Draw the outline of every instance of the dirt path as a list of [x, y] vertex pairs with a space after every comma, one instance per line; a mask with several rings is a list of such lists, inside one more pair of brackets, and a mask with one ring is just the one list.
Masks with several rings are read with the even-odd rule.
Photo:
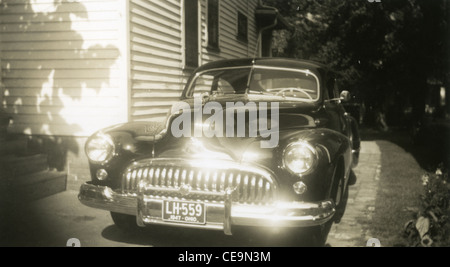
[[370, 221], [375, 210], [375, 203], [377, 191], [377, 186], [380, 179], [381, 163], [381, 152], [376, 142], [370, 141], [362, 142], [362, 148], [360, 156], [360, 161], [358, 166], [354, 171], [357, 178], [357, 183], [349, 188], [349, 198], [346, 211], [342, 221], [338, 224], [334, 224], [329, 235], [327, 243], [333, 247], [359, 247], [366, 246], [368, 240], [372, 238], [371, 234], [364, 229], [364, 225]]

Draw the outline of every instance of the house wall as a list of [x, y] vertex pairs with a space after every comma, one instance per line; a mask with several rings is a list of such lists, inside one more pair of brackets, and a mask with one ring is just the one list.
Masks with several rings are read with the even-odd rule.
[[[255, 18], [255, 11], [259, 1], [255, 0], [241, 1], [243, 0], [231, 0], [219, 1], [219, 44], [220, 52], [211, 51], [207, 49], [207, 0], [202, 0], [201, 18], [202, 22], [202, 33], [201, 31], [202, 48], [201, 52], [202, 58], [202, 63], [205, 63], [217, 60], [246, 57], [252, 57], [259, 54], [254, 50], [258, 50], [257, 43], [258, 33]], [[237, 39], [237, 31], [238, 11], [247, 16], [248, 20], [248, 42], [243, 42]]]
[[[1, 106], [15, 118], [9, 132], [33, 135], [86, 137], [99, 129], [115, 124], [130, 121], [163, 121], [171, 105], [176, 102], [192, 69], [184, 69], [184, 0], [87, 0], [70, 2], [50, 0], [3, 0], [0, 5], [1, 71], [4, 87]], [[220, 1], [219, 14], [219, 44], [220, 52], [207, 49], [207, 0], [199, 0], [199, 29], [200, 37], [199, 59], [200, 65], [217, 59], [254, 56], [257, 38], [254, 12], [258, 0], [243, 1], [237, 0]], [[237, 17], [238, 11], [248, 16], [249, 42], [237, 41]]]
[[[108, 126], [129, 121], [163, 121], [172, 104], [177, 101], [192, 69], [185, 68], [184, 51], [184, 0], [80, 0], [68, 1], [46, 0], [0, 0], [0, 69], [1, 75], [0, 106], [13, 116], [15, 122], [8, 128], [9, 133], [29, 135], [33, 144], [42, 145], [41, 151], [58, 150], [56, 154], [64, 156], [68, 177], [68, 188], [77, 190], [80, 184], [90, 179], [88, 164], [84, 151], [85, 138], [98, 130]], [[219, 17], [219, 51], [207, 50], [207, 0], [199, 0], [199, 64], [221, 59], [254, 56], [257, 38], [254, 10], [259, 0], [220, 0]], [[248, 43], [237, 40], [237, 15], [239, 11], [248, 17]]]
[[170, 105], [179, 98], [182, 85], [186, 80], [183, 70], [182, 21], [182, 0], [155, 0], [151, 1], [145, 0], [130, 0], [130, 30], [131, 70], [130, 113], [132, 121], [160, 120], [164, 118]]
[[[184, 56], [184, 0], [179, 0], [131, 0], [130, 12], [131, 72], [130, 121], [163, 121], [173, 103], [177, 101], [192, 70], [185, 67]], [[254, 12], [259, 0], [232, 0], [220, 1], [219, 14], [219, 45], [220, 51], [212, 51], [207, 48], [207, 0], [199, 0], [199, 30], [200, 36], [199, 61], [201, 65], [214, 60], [254, 56], [257, 42], [257, 30]], [[237, 15], [239, 11], [248, 16], [248, 43], [237, 40]]]
[[90, 179], [88, 162], [84, 153], [84, 145], [87, 136], [102, 128], [128, 120], [129, 79], [128, 40], [128, 1], [120, 0], [90, 0], [68, 1], [44, 0], [0, 0], [0, 49], [2, 86], [0, 92], [0, 107], [6, 110], [15, 119], [7, 131], [12, 134], [25, 134], [30, 136], [30, 143], [33, 149], [48, 154], [60, 155], [68, 173], [67, 188], [78, 190], [80, 184]]
[[125, 65], [121, 64], [125, 51], [123, 43], [123, 22], [127, 14], [123, 7], [124, 0], [94, 0], [72, 1], [36, 0], [4, 0], [0, 2], [1, 70], [2, 79], [4, 86], [2, 107], [13, 116], [14, 122], [8, 130], [12, 133], [18, 133], [31, 135], [64, 136], [88, 136], [100, 128], [126, 121], [128, 117], [127, 110], [127, 92], [123, 80], [127, 81]]

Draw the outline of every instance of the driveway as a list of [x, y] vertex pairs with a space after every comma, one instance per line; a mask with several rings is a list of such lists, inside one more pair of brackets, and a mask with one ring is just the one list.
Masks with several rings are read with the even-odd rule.
[[[77, 191], [67, 191], [62, 193], [24, 205], [12, 207], [12, 212], [0, 234], [0, 246], [30, 246], [61, 247], [67, 245], [68, 240], [75, 238], [79, 241], [81, 246], [94, 247], [160, 246], [165, 247], [175, 246], [180, 247], [260, 247], [283, 246], [301, 246], [302, 242], [299, 238], [288, 231], [283, 230], [244, 232], [234, 236], [225, 236], [222, 232], [172, 228], [164, 227], [155, 227], [133, 234], [124, 234], [114, 225], [108, 212], [89, 208], [81, 205], [77, 199]], [[328, 245], [334, 247], [365, 246], [367, 241], [373, 236], [363, 230], [363, 223], [370, 221], [374, 209], [374, 205], [380, 169], [380, 151], [375, 142], [363, 142], [359, 166], [354, 170], [358, 180], [354, 186], [350, 187], [348, 204], [346, 212], [340, 224], [334, 225], [329, 236]]]
[[362, 150], [360, 156], [360, 161], [358, 167], [354, 169], [357, 180], [356, 184], [349, 187], [349, 197], [346, 211], [344, 216], [339, 224], [334, 224], [330, 232], [327, 242], [331, 247], [359, 247], [367, 245], [367, 241], [375, 237], [365, 230], [363, 226], [369, 223], [375, 210], [375, 202], [381, 169], [381, 152], [376, 142], [372, 141], [362, 142]]

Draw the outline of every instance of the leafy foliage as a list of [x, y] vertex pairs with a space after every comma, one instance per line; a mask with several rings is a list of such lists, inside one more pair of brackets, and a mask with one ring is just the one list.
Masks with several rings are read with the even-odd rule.
[[422, 177], [423, 187], [424, 192], [421, 197], [421, 206], [417, 214], [417, 218], [406, 223], [403, 235], [405, 238], [409, 246], [450, 246], [450, 181], [448, 176], [448, 172], [443, 173], [439, 168], [435, 174], [428, 175], [428, 173]]
[[[413, 105], [416, 117], [420, 117], [423, 110], [427, 79], [448, 81], [449, 77], [448, 70], [450, 58], [449, 53], [449, 27], [448, 23], [450, 3], [446, 0], [382, 0], [382, 2], [321, 0], [264, 0], [267, 5], [275, 6], [295, 27], [295, 32], [290, 35], [288, 42], [282, 49], [277, 46], [276, 50], [283, 51], [282, 56], [314, 60], [326, 63], [341, 73], [346, 81], [341, 87], [361, 95], [368, 101], [368, 105], [380, 109], [389, 101], [402, 101], [397, 105]], [[274, 46], [284, 45], [279, 40]]]

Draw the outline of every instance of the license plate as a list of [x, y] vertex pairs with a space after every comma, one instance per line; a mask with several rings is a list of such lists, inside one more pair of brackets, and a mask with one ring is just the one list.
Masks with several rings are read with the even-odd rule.
[[192, 224], [206, 224], [206, 216], [205, 205], [202, 203], [191, 202], [175, 201], [163, 201], [163, 210], [162, 212], [164, 221], [175, 222], [179, 223]]

